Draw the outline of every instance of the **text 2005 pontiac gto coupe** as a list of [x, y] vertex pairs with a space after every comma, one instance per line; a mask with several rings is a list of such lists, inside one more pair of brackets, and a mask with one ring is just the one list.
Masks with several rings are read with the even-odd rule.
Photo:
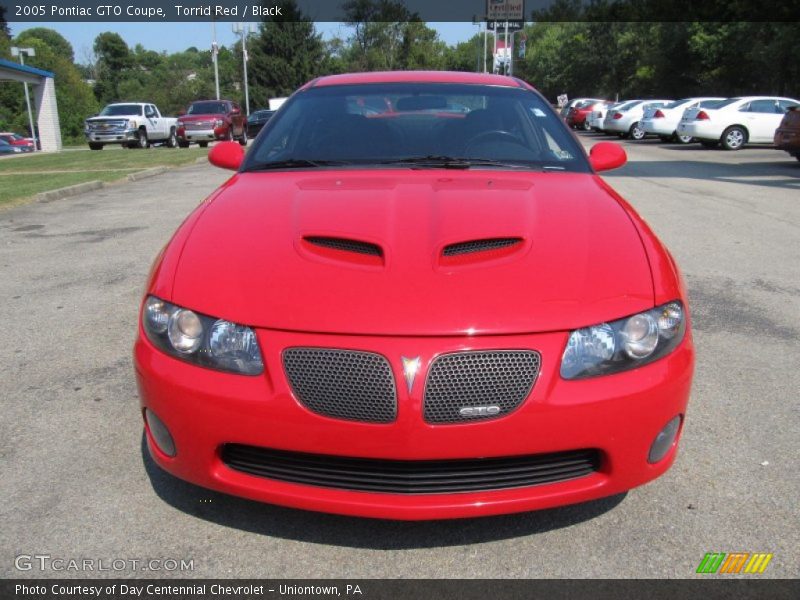
[[148, 448], [155, 462], [170, 473], [204, 487], [260, 501], [318, 511], [394, 519], [435, 519], [517, 512], [574, 503], [620, 493], [662, 475], [674, 460], [688, 402], [694, 360], [685, 287], [673, 258], [635, 211], [595, 173], [623, 165], [626, 153], [612, 143], [597, 143], [588, 156], [544, 98], [525, 82], [501, 76], [463, 73], [403, 72], [329, 76], [315, 80], [294, 93], [246, 153], [235, 143], [219, 143], [210, 153], [210, 162], [237, 172], [189, 216], [157, 258], [147, 284], [134, 353]]

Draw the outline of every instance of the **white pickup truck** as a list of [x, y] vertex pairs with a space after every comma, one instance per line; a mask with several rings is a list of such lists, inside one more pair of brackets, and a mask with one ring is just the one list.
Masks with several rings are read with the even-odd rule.
[[176, 124], [177, 118], [163, 117], [155, 104], [143, 103], [116, 103], [107, 105], [97, 116], [85, 119], [85, 136], [91, 150], [101, 150], [106, 144], [119, 144], [131, 148], [149, 148], [152, 143], [163, 143], [172, 148], [177, 147]]

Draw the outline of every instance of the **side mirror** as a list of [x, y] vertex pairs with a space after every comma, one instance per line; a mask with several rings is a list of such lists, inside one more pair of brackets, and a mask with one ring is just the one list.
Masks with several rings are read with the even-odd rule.
[[209, 162], [215, 166], [225, 169], [234, 170], [238, 170], [244, 158], [244, 151], [241, 145], [237, 142], [225, 141], [216, 144], [210, 151], [208, 155]]
[[611, 142], [599, 142], [591, 148], [589, 155], [590, 164], [596, 172], [611, 170], [623, 166], [627, 161], [627, 156], [625, 150], [618, 144]]

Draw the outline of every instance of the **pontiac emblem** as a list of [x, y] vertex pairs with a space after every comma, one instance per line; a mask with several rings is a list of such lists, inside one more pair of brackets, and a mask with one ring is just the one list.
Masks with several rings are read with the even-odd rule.
[[403, 367], [404, 377], [406, 381], [409, 394], [411, 392], [415, 379], [421, 365], [420, 357], [411, 358], [405, 357], [401, 357]]

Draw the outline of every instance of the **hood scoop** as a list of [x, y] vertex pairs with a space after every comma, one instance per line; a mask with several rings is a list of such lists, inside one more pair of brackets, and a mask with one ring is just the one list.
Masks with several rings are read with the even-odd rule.
[[440, 261], [440, 265], [447, 266], [464, 265], [503, 258], [515, 253], [524, 247], [524, 239], [520, 237], [496, 237], [470, 240], [449, 244], [442, 249]]
[[302, 249], [317, 256], [333, 260], [349, 262], [354, 264], [380, 266], [384, 265], [384, 256], [383, 249], [379, 245], [369, 242], [340, 237], [326, 236], [304, 236], [301, 243]]

